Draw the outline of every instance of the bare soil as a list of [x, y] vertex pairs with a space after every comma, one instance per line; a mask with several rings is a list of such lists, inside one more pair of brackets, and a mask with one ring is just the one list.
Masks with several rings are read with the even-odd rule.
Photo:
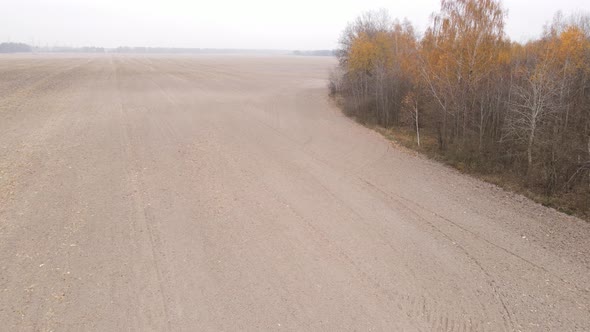
[[343, 116], [327, 95], [326, 79], [336, 60], [327, 57], [203, 56], [29, 56], [0, 56], [0, 323], [6, 331], [223, 330], [432, 330], [443, 331], [590, 330], [590, 225], [392, 145], [387, 139]]

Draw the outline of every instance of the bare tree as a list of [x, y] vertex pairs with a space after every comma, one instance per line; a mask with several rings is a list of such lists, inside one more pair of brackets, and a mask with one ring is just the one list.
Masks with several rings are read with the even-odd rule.
[[507, 137], [522, 142], [526, 145], [527, 167], [527, 172], [529, 175], [533, 164], [533, 148], [543, 121], [557, 112], [559, 106], [557, 102], [560, 88], [550, 70], [548, 62], [545, 61], [536, 65], [529, 69], [524, 70], [524, 76], [520, 83], [513, 85], [512, 98], [509, 109], [509, 115], [506, 124], [506, 131]]

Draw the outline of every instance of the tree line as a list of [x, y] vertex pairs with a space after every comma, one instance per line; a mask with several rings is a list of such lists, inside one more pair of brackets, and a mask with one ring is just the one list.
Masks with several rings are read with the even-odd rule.
[[26, 44], [22, 43], [6, 42], [2, 42], [4, 43], [0, 43], [0, 53], [25, 53], [32, 52], [32, 47]]
[[345, 112], [361, 121], [388, 128], [411, 129], [416, 145], [423, 146], [425, 137], [429, 138], [436, 155], [479, 173], [501, 175], [536, 195], [561, 202], [562, 207], [586, 214], [590, 212], [590, 15], [581, 14], [565, 17], [558, 12], [539, 38], [525, 43], [511, 42], [504, 32], [506, 12], [498, 0], [442, 0], [440, 10], [432, 15], [431, 24], [420, 37], [409, 20], [392, 20], [386, 11], [370, 12], [361, 15], [344, 29], [336, 55], [340, 64], [330, 77], [330, 93], [338, 98]]

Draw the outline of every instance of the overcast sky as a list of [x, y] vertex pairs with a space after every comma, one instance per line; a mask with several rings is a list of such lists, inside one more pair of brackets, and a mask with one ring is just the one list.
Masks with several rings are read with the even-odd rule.
[[[0, 0], [0, 42], [5, 40], [33, 43], [37, 45], [102, 46], [106, 47], [127, 46], [195, 47], [200, 48], [299, 49], [330, 49], [336, 47], [338, 38], [345, 25], [363, 11], [386, 8], [392, 17], [409, 18], [421, 32], [427, 26], [431, 12], [439, 10], [439, 0], [347, 0], [333, 1], [311, 0], [274, 1], [270, 0], [231, 1], [215, 0]], [[513, 40], [524, 41], [539, 35], [544, 24], [560, 9], [566, 14], [581, 10], [590, 12], [590, 0], [504, 0], [503, 4], [508, 10], [506, 31]]]

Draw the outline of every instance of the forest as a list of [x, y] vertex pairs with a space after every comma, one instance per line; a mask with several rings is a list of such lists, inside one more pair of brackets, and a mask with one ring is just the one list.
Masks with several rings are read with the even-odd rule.
[[510, 41], [504, 29], [508, 13], [497, 0], [442, 0], [440, 10], [432, 14], [430, 24], [423, 33], [419, 34], [408, 20], [391, 19], [386, 11], [364, 13], [346, 27], [341, 37], [337, 55], [340, 65], [330, 76], [330, 91], [345, 113], [430, 156], [504, 187], [524, 194], [546, 205], [588, 218], [590, 211], [590, 14], [579, 14], [567, 16], [557, 12], [538, 38], [524, 43]]

